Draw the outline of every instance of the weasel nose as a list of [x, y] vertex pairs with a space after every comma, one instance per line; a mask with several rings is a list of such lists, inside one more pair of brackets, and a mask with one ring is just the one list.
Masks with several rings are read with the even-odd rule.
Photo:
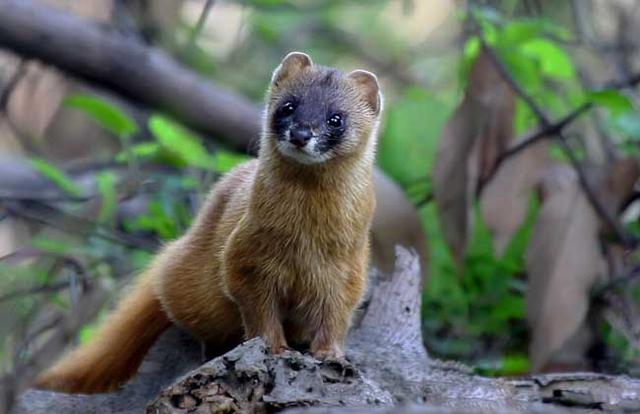
[[304, 126], [299, 126], [293, 127], [290, 131], [290, 142], [294, 145], [299, 148], [304, 147], [311, 138], [312, 134], [311, 127], [302, 125]]

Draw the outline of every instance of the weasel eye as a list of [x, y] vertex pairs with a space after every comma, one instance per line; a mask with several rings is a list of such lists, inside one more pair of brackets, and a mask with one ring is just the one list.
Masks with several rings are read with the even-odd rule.
[[329, 126], [334, 128], [338, 128], [342, 126], [343, 122], [342, 118], [339, 114], [335, 114], [328, 118], [326, 122]]
[[295, 111], [296, 107], [295, 103], [291, 101], [286, 101], [279, 110], [279, 113], [283, 116], [288, 116], [292, 114]]

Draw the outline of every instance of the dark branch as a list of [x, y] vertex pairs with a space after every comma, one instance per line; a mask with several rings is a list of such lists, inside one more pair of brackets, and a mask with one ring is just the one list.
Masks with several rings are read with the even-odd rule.
[[[634, 240], [629, 236], [623, 227], [616, 218], [604, 206], [597, 196], [594, 190], [591, 186], [577, 158], [567, 143], [567, 139], [562, 129], [555, 131], [552, 135], [556, 136], [564, 153], [570, 161], [578, 176], [579, 182], [589, 202], [596, 212], [600, 217], [614, 233], [616, 238], [623, 244], [628, 246], [634, 244]], [[552, 122], [539, 105], [533, 99], [518, 83], [492, 48], [482, 39], [481, 42], [483, 48], [499, 73], [512, 89], [530, 108], [534, 113], [543, 127], [547, 128], [552, 125]]]
[[561, 132], [576, 119], [594, 106], [590, 103], [585, 103], [574, 110], [566, 116], [551, 124], [537, 129], [529, 133], [522, 138], [516, 140], [516, 144], [501, 154], [496, 161], [491, 171], [478, 188], [479, 193], [493, 177], [504, 162], [537, 142], [552, 136], [556, 135]]
[[249, 143], [258, 136], [260, 125], [260, 111], [255, 105], [246, 99], [206, 81], [159, 50], [146, 46], [134, 38], [125, 36], [115, 30], [99, 26], [89, 21], [46, 6], [34, 0], [1, 0], [0, 5], [0, 46], [24, 57], [36, 59], [55, 66], [72, 75], [116, 92], [143, 104], [171, 113], [190, 126], [205, 133], [223, 138], [236, 148], [246, 149]]
[[216, 0], [206, 0], [201, 13], [197, 21], [190, 34], [187, 44], [187, 49], [192, 49], [196, 42], [201, 32], [213, 6]]

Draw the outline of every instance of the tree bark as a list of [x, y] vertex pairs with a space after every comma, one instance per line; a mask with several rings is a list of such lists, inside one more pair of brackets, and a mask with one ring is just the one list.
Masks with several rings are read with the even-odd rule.
[[391, 279], [373, 273], [371, 292], [362, 310], [362, 316], [349, 335], [347, 354], [350, 363], [321, 362], [294, 350], [279, 356], [272, 356], [260, 339], [250, 340], [231, 351], [200, 366], [200, 353], [198, 345], [176, 330], [167, 333], [147, 357], [137, 378], [118, 393], [89, 396], [69, 395], [40, 391], [29, 391], [20, 397], [15, 413], [129, 413], [140, 412], [146, 407], [147, 413], [275, 412], [290, 408], [301, 414], [310, 406], [325, 407], [307, 410], [311, 413], [389, 413], [394, 412], [423, 413], [549, 413], [607, 411], [615, 412], [640, 410], [640, 380], [625, 377], [594, 374], [558, 374], [519, 379], [486, 378], [475, 375], [464, 365], [430, 359], [422, 344], [420, 325], [421, 276], [418, 256], [398, 247], [396, 269]]
[[229, 144], [237, 148], [247, 148], [251, 142], [257, 140], [260, 128], [260, 110], [246, 98], [225, 90], [206, 80], [179, 64], [160, 50], [146, 46], [133, 36], [127, 36], [112, 29], [47, 6], [32, 0], [0, 0], [0, 48], [5, 48], [27, 58], [37, 59], [61, 69], [65, 72], [144, 104], [173, 114], [190, 126], [207, 134], [226, 139]]

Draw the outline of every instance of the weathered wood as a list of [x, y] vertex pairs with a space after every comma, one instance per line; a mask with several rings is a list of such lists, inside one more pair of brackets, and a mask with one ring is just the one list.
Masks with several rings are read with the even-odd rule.
[[305, 409], [309, 406], [328, 406], [324, 408], [309, 409], [309, 413], [371, 413], [404, 412], [417, 414], [490, 412], [495, 413], [547, 413], [609, 411], [640, 411], [640, 380], [625, 377], [594, 374], [563, 374], [538, 376], [516, 380], [486, 378], [475, 375], [462, 364], [431, 360], [422, 346], [420, 326], [420, 305], [421, 279], [417, 255], [398, 247], [396, 271], [389, 280], [377, 275], [361, 319], [349, 335], [347, 355], [352, 364], [319, 361], [295, 350], [276, 357], [269, 353], [261, 340], [254, 339], [199, 367], [201, 351], [198, 345], [175, 329], [165, 334], [146, 359], [138, 377], [118, 393], [89, 396], [76, 396], [31, 390], [20, 397], [15, 413], [133, 413], [142, 412], [149, 401], [153, 400], [147, 409], [148, 413], [271, 412], [289, 408]]

